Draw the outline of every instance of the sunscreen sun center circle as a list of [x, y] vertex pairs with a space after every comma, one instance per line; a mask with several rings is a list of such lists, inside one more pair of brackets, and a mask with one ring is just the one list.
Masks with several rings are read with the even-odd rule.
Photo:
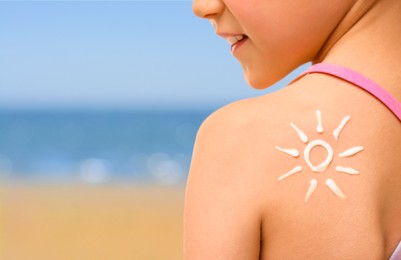
[[[333, 150], [331, 146], [326, 142], [323, 140], [319, 139], [311, 141], [305, 148], [304, 153], [304, 155], [305, 161], [309, 167], [310, 167], [313, 172], [323, 172], [328, 166], [332, 160], [333, 158]], [[313, 165], [310, 160], [310, 154], [311, 150], [316, 146], [321, 146], [326, 149], [327, 153], [327, 157], [326, 158], [322, 163], [317, 166]]]

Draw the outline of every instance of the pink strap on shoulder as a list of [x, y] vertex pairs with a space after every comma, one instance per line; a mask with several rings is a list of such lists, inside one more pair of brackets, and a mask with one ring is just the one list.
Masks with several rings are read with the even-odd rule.
[[339, 78], [349, 82], [363, 89], [374, 96], [378, 99], [392, 111], [395, 116], [401, 121], [401, 103], [396, 99], [388, 92], [377, 84], [359, 73], [347, 68], [337, 65], [330, 64], [324, 63], [319, 63], [312, 66], [296, 78], [293, 82], [303, 76], [307, 74], [314, 73], [322, 73], [331, 75]]
[[389, 260], [400, 260], [401, 258], [401, 242], [400, 242], [391, 256]]

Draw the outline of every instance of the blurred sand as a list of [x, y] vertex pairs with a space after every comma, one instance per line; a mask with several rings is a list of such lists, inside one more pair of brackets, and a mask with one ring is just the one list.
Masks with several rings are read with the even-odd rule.
[[57, 185], [33, 184], [29, 185], [14, 184], [1, 186], [1, 212], [2, 216], [1, 233], [1, 259], [7, 260], [66, 259], [70, 260], [91, 259], [99, 260], [104, 259], [116, 260], [129, 259], [182, 259], [182, 219], [184, 192], [184, 187], [119, 185], [111, 186]]

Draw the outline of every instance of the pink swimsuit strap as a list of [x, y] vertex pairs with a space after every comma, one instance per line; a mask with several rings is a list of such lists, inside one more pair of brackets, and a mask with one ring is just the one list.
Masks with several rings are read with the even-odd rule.
[[392, 112], [401, 122], [401, 103], [396, 99], [387, 91], [371, 80], [360, 74], [350, 69], [337, 65], [330, 64], [324, 63], [319, 63], [314, 65], [309, 68], [295, 79], [294, 81], [305, 75], [312, 73], [322, 73], [331, 75], [339, 78], [349, 82], [363, 89], [375, 97], [379, 100], [392, 111]]
[[400, 260], [401, 258], [401, 242], [400, 242], [391, 256], [389, 260]]

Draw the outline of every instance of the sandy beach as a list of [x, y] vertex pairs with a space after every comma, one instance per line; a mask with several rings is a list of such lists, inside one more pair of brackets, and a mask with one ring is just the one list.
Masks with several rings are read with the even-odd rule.
[[101, 259], [119, 260], [126, 259], [182, 259], [182, 219], [184, 192], [184, 186], [150, 186], [120, 185], [98, 186], [80, 185], [8, 184], [1, 187], [1, 212], [2, 216], [1, 239], [1, 259], [10, 260], [56, 259], [60, 260]]

